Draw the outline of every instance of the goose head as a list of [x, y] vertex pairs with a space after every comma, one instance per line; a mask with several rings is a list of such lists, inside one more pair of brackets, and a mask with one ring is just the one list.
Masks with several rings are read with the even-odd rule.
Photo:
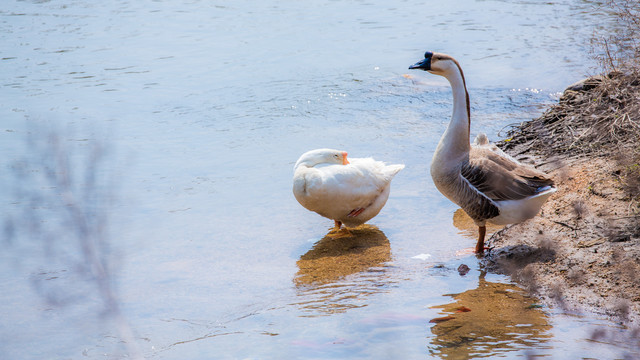
[[409, 69], [418, 69], [426, 71], [436, 75], [445, 76], [453, 72], [461, 72], [460, 66], [456, 60], [452, 57], [448, 55], [440, 53], [436, 53], [427, 51], [424, 59], [410, 66]]
[[308, 167], [312, 167], [321, 164], [337, 164], [346, 165], [350, 163], [347, 159], [347, 152], [338, 150], [328, 149], [317, 149], [306, 152], [302, 155], [297, 162], [294, 168], [297, 168], [302, 165]]

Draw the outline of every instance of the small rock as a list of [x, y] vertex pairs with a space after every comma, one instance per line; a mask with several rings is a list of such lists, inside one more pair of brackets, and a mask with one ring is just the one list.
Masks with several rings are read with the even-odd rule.
[[470, 270], [470, 268], [465, 264], [461, 264], [457, 269], [461, 277], [467, 274]]

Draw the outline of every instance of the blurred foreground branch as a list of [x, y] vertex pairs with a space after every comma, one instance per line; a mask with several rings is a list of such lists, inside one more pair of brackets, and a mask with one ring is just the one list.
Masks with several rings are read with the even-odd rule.
[[[99, 141], [77, 141], [68, 139], [69, 135], [56, 130], [43, 131], [35, 130], [28, 136], [24, 158], [13, 165], [17, 211], [7, 217], [5, 224], [5, 236], [9, 250], [16, 252], [21, 265], [31, 266], [35, 263], [40, 268], [32, 279], [33, 284], [48, 304], [60, 308], [97, 298], [102, 304], [102, 317], [114, 322], [128, 354], [132, 359], [142, 359], [132, 331], [120, 309], [117, 296], [115, 271], [116, 263], [109, 233], [109, 221], [115, 185], [107, 167], [108, 152]], [[49, 277], [49, 273], [57, 273], [56, 277]]]

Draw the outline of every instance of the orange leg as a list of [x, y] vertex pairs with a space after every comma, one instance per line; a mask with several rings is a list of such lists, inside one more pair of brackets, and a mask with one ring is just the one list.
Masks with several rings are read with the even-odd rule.
[[327, 236], [333, 238], [337, 238], [349, 236], [353, 236], [353, 235], [349, 230], [347, 227], [342, 228], [342, 222], [335, 220], [334, 219], [335, 225], [335, 226], [330, 232]]
[[486, 233], [486, 226], [479, 226], [479, 233], [478, 240], [476, 246], [475, 252], [479, 254], [483, 253], [485, 249], [484, 244], [484, 240]]

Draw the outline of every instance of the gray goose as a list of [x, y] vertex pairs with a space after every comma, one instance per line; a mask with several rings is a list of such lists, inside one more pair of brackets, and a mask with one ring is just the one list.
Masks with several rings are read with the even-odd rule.
[[488, 142], [486, 135], [480, 134], [472, 146], [470, 142], [470, 105], [463, 72], [458, 62], [451, 56], [439, 53], [426, 52], [424, 59], [408, 68], [419, 69], [444, 77], [449, 81], [453, 95], [453, 113], [448, 127], [440, 139], [433, 157], [431, 167], [431, 175], [437, 188], [443, 195], [463, 209], [474, 221], [479, 228], [479, 233], [475, 253], [483, 253], [487, 222], [497, 225], [503, 225], [521, 222], [536, 216], [544, 202], [557, 190], [552, 179], [544, 173], [519, 162]]

